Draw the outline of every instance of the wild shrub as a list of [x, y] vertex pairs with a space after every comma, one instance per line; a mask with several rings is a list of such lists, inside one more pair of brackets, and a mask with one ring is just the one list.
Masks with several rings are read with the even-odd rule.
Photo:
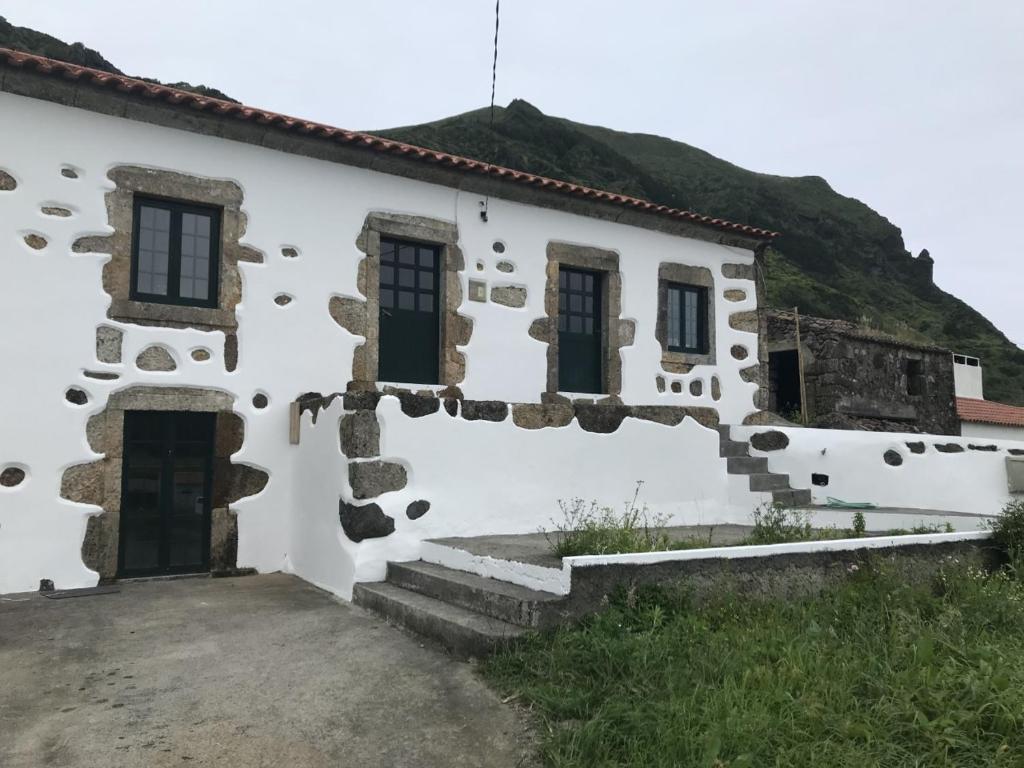
[[1006, 552], [1010, 566], [1016, 573], [1018, 577], [1024, 576], [1024, 499], [1017, 499], [1009, 502], [1004, 506], [999, 516], [989, 523], [992, 533], [993, 541]]
[[744, 543], [751, 544], [772, 544], [810, 540], [816, 537], [810, 521], [810, 513], [805, 510], [791, 509], [778, 502], [766, 502], [753, 509], [753, 528]]
[[652, 514], [647, 505], [639, 502], [639, 495], [643, 482], [638, 481], [633, 498], [625, 503], [621, 513], [607, 506], [601, 506], [595, 501], [588, 502], [581, 498], [558, 501], [563, 520], [553, 522], [558, 530], [546, 534], [554, 554], [560, 557], [583, 555], [660, 551], [669, 549], [672, 543], [664, 530], [668, 520], [666, 516]]

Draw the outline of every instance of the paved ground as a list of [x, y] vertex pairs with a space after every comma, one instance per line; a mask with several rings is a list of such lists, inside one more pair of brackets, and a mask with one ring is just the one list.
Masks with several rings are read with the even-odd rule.
[[471, 666], [454, 661], [360, 609], [337, 600], [289, 575], [268, 575], [226, 579], [203, 578], [123, 583], [120, 593], [51, 601], [38, 595], [0, 597], [0, 767], [13, 768], [48, 766], [118, 767], [217, 766], [301, 768], [331, 766], [418, 768], [469, 766], [512, 768], [530, 764], [530, 739], [521, 718], [482, 683]]

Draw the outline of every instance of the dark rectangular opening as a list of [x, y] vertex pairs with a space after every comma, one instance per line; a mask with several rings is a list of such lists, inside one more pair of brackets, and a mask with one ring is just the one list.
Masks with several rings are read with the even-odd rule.
[[139, 301], [217, 308], [219, 295], [220, 239], [220, 212], [217, 208], [139, 196], [134, 198], [130, 298]]
[[799, 375], [799, 358], [798, 353], [796, 349], [773, 352], [769, 353], [769, 376], [770, 400], [776, 413], [784, 416], [792, 421], [799, 421], [801, 417], [801, 410], [802, 406]]
[[378, 380], [399, 383], [438, 384], [440, 359], [440, 317], [439, 274], [441, 254], [440, 246], [381, 237], [380, 245]]
[[668, 283], [666, 293], [666, 346], [669, 351], [697, 354], [707, 354], [708, 348], [708, 291], [706, 287], [674, 283]]
[[209, 571], [210, 521], [215, 414], [176, 412], [125, 412], [118, 568], [119, 576], [133, 576]]
[[603, 350], [604, 346], [602, 315], [603, 273], [566, 267], [560, 267], [559, 274], [558, 365], [559, 391], [599, 394], [604, 392]]
[[909, 396], [921, 396], [924, 392], [924, 383], [923, 364], [921, 360], [909, 359], [906, 362], [906, 391]]

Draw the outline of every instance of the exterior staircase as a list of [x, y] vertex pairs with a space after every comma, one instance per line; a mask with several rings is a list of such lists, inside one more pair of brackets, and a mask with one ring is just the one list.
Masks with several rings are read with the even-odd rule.
[[770, 492], [774, 503], [780, 503], [788, 507], [803, 507], [810, 506], [812, 502], [811, 491], [807, 489], [795, 489], [791, 487], [789, 475], [769, 472], [767, 457], [751, 457], [749, 442], [732, 440], [729, 425], [719, 425], [718, 429], [720, 436], [720, 456], [727, 460], [727, 473], [735, 475], [746, 475], [749, 479], [749, 489], [754, 492]]
[[564, 597], [422, 561], [388, 563], [386, 578], [384, 582], [355, 584], [353, 595], [354, 602], [440, 644], [460, 658], [483, 657], [496, 648], [532, 629], [545, 629], [557, 623], [558, 611], [554, 610]]

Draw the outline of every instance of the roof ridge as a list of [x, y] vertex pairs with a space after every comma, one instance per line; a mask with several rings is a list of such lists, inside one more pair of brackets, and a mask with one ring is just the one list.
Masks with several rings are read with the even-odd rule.
[[364, 132], [352, 131], [259, 108], [202, 95], [172, 87], [28, 53], [0, 47], [0, 64], [16, 68], [31, 67], [41, 74], [73, 80], [84, 80], [101, 87], [112, 87], [121, 92], [161, 100], [176, 106], [183, 106], [286, 130], [314, 134], [319, 138], [350, 144], [372, 151], [403, 156], [419, 161], [443, 164], [463, 172], [486, 174], [506, 181], [546, 188], [562, 193], [588, 198], [745, 235], [757, 239], [770, 240], [779, 236], [778, 232], [730, 221], [664, 205], [640, 198], [581, 185], [492, 164], [487, 162], [380, 137]]

